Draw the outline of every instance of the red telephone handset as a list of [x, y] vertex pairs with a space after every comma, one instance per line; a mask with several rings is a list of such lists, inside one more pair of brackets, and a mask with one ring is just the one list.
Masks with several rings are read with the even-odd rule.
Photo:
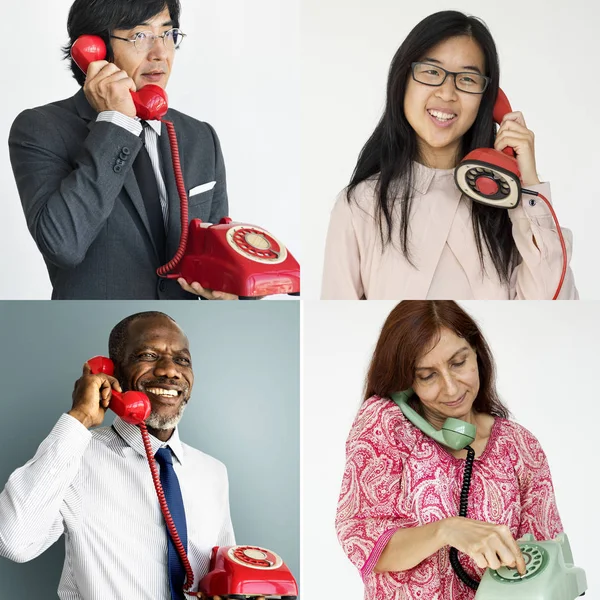
[[289, 569], [278, 555], [271, 551], [257, 546], [230, 546], [228, 547], [213, 547], [211, 557], [209, 572], [199, 581], [199, 591], [210, 597], [214, 596], [243, 598], [261, 596], [274, 596], [290, 600], [296, 599], [298, 594], [296, 581]]
[[[455, 170], [455, 182], [459, 189], [473, 200], [480, 203], [501, 208], [515, 208], [518, 204], [522, 194], [521, 175], [513, 148], [506, 146], [502, 152], [492, 148], [482, 148], [473, 150], [463, 158]], [[563, 235], [556, 215], [553, 208], [548, 199], [538, 192], [530, 190], [525, 190], [528, 194], [539, 196], [545, 203], [549, 209], [556, 225], [563, 256], [563, 262], [561, 276], [553, 298], [557, 300], [566, 274], [567, 264], [567, 253]], [[501, 124], [502, 120], [507, 113], [512, 112], [511, 106], [505, 93], [499, 88], [493, 111], [493, 119], [496, 124]]]
[[[141, 392], [131, 391], [120, 393], [112, 389], [109, 407], [113, 411], [126, 422], [135, 425], [142, 423], [149, 417], [151, 410], [151, 405], [147, 396]], [[113, 377], [114, 371], [114, 365], [111, 359], [101, 356], [96, 356], [86, 362], [90, 367], [92, 374], [104, 373]]]
[[[131, 92], [137, 115], [141, 120], [157, 120], [162, 118], [166, 113], [168, 109], [168, 98], [165, 90], [159, 86], [150, 84], [144, 86], [135, 92]], [[71, 57], [80, 69], [87, 74], [87, 70], [91, 62], [105, 59], [106, 55], [106, 46], [103, 40], [99, 36], [91, 35], [81, 35], [73, 44], [71, 48]]]

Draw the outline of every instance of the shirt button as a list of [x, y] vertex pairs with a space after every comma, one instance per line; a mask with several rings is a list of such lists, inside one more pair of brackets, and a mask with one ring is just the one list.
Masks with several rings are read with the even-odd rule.
[[121, 152], [119, 156], [119, 158], [123, 161], [127, 160], [128, 156], [128, 154]]
[[129, 148], [127, 147], [123, 147], [121, 151], [123, 153], [121, 154], [129, 155], [131, 152]]
[[534, 199], [530, 199], [529, 201], [529, 205], [533, 207], [534, 206], [536, 206], [536, 200]]
[[121, 165], [117, 164], [115, 164], [113, 168], [113, 171], [116, 173], [120, 173], [122, 169]]
[[166, 291], [166, 281], [163, 279], [161, 279], [159, 283], [159, 290], [162, 292]]

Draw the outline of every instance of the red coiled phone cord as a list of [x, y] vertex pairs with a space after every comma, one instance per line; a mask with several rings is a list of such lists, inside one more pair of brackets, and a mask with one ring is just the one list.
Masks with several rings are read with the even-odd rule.
[[156, 465], [146, 425], [143, 421], [138, 426], [140, 429], [149, 465], [151, 470], [153, 482], [160, 505], [161, 510], [172, 540], [183, 563], [186, 574], [186, 584], [183, 591], [188, 594], [194, 594], [190, 591], [194, 583], [194, 575], [184, 547], [180, 539], [169, 510], [161, 483], [159, 474]]
[[173, 258], [167, 263], [156, 270], [158, 276], [169, 278], [177, 278], [178, 274], [169, 274], [179, 263], [183, 257], [186, 251], [188, 235], [188, 200], [182, 173], [175, 129], [173, 123], [164, 119], [160, 119], [166, 126], [171, 147], [172, 161], [176, 183], [180, 199], [180, 208], [181, 234], [179, 246]]
[[556, 300], [562, 288], [566, 273], [567, 267], [567, 251], [562, 231], [555, 212], [549, 200], [539, 192], [524, 189], [522, 192], [540, 197], [546, 204], [551, 213], [556, 226], [561, 246], [563, 259], [561, 276], [555, 293], [552, 300]]

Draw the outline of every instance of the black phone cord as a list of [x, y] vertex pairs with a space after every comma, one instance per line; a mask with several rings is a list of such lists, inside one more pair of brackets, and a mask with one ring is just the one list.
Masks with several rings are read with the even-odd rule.
[[[463, 483], [461, 491], [459, 512], [459, 516], [463, 517], [467, 517], [468, 501], [468, 496], [470, 487], [473, 464], [475, 456], [475, 452], [472, 447], [466, 445], [467, 455], [463, 478]], [[451, 547], [449, 553], [450, 562], [452, 567], [461, 581], [471, 589], [477, 590], [479, 586], [479, 582], [473, 579], [463, 568], [459, 561], [457, 548]]]

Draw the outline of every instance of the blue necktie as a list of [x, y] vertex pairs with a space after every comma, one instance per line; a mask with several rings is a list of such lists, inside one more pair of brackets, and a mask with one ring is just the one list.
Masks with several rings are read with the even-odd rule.
[[[160, 478], [167, 503], [177, 531], [184, 547], [187, 552], [187, 530], [184, 506], [179, 482], [174, 469], [172, 455], [169, 447], [159, 449], [155, 456], [160, 466]], [[187, 600], [182, 592], [185, 579], [185, 569], [174, 544], [167, 529], [168, 547], [168, 569], [172, 600]]]

